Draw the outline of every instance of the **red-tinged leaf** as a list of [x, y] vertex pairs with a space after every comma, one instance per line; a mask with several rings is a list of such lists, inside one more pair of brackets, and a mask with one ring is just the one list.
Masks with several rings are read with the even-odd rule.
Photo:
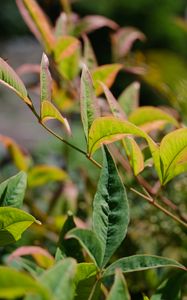
[[120, 105], [124, 111], [127, 115], [127, 116], [131, 113], [136, 109], [138, 108], [139, 102], [140, 84], [139, 82], [134, 82], [128, 86], [127, 87], [120, 95], [118, 99], [118, 101]]
[[118, 64], [108, 64], [110, 65], [106, 65], [100, 66], [94, 69], [91, 73], [93, 80], [96, 93], [96, 94], [98, 97], [101, 93], [102, 95], [103, 90], [99, 82], [100, 81], [104, 83], [108, 88], [110, 88], [115, 80], [116, 77], [118, 73], [122, 67], [122, 65]]
[[83, 36], [84, 46], [84, 61], [87, 66], [89, 70], [91, 70], [97, 67], [98, 66], [96, 57], [92, 46], [90, 42], [90, 41], [86, 35]]
[[4, 84], [6, 86], [14, 91], [27, 105], [32, 106], [32, 104], [31, 100], [30, 100], [25, 86], [22, 81], [13, 69], [1, 58], [0, 59], [0, 83]]
[[40, 74], [40, 65], [38, 64], [24, 64], [20, 66], [16, 69], [17, 74], [20, 76], [30, 73], [33, 73]]
[[66, 118], [64, 118], [58, 110], [51, 102], [47, 101], [42, 101], [41, 106], [41, 121], [45, 123], [47, 121], [51, 119], [55, 119], [61, 122], [65, 126], [66, 130], [69, 135], [71, 134], [71, 130], [68, 122]]
[[132, 27], [128, 27], [124, 28], [121, 28], [116, 32], [112, 35], [112, 40], [114, 57], [117, 58], [121, 58], [127, 55], [131, 49], [133, 45], [133, 44], [137, 39], [143, 41], [145, 40], [145, 35], [137, 29]]
[[101, 82], [100, 81], [100, 85], [102, 86], [104, 92], [109, 105], [111, 111], [114, 116], [118, 118], [125, 119], [126, 119], [126, 116], [124, 112], [119, 104], [110, 91], [106, 85]]
[[48, 268], [52, 266], [54, 263], [54, 259], [52, 255], [45, 249], [42, 248], [38, 246], [22, 246], [24, 247], [20, 247], [11, 253], [12, 254], [8, 257], [8, 261], [9, 263], [14, 260], [22, 256], [29, 255], [30, 255], [33, 257], [40, 267]]
[[35, 0], [16, 0], [19, 9], [21, 14], [27, 24], [36, 37], [43, 45], [47, 53], [50, 53], [53, 48], [55, 40], [53, 33], [52, 27], [47, 17], [43, 11]]
[[78, 15], [74, 13], [70, 12], [72, 13], [68, 15], [66, 14], [68, 13], [62, 12], [58, 18], [55, 25], [55, 31], [54, 33], [57, 38], [59, 38], [63, 36], [67, 36], [68, 34], [72, 35], [72, 31], [74, 27], [74, 25], [77, 21], [78, 19]]
[[49, 62], [48, 58], [45, 53], [43, 53], [42, 58], [41, 64], [40, 77], [40, 90], [41, 96], [40, 94], [41, 101], [46, 101], [44, 100], [51, 101], [51, 96], [52, 84], [52, 80], [51, 75], [49, 69]]

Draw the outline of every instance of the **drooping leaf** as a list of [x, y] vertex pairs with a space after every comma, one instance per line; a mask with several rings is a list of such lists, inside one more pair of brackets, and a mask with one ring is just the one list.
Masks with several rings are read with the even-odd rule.
[[182, 173], [187, 171], [187, 128], [182, 128], [177, 130], [176, 130], [166, 135], [162, 140], [160, 146], [160, 156], [162, 163], [163, 180], [163, 184], [165, 184], [169, 181], [174, 177]]
[[96, 98], [94, 92], [92, 80], [90, 73], [86, 66], [84, 64], [81, 79], [81, 86], [80, 97], [81, 113], [81, 117], [85, 134], [87, 140], [88, 138], [88, 133], [92, 123], [95, 118], [96, 118], [98, 109], [97, 107]]
[[34, 187], [44, 185], [51, 181], [63, 181], [67, 179], [68, 177], [67, 173], [63, 170], [55, 166], [43, 165], [37, 165], [29, 170], [28, 175], [28, 183], [29, 187]]
[[89, 299], [89, 296], [96, 281], [97, 268], [96, 268], [95, 264], [91, 263], [79, 263], [77, 266], [77, 270], [76, 275], [74, 280], [75, 286], [75, 300], [80, 300], [78, 299], [85, 300]]
[[134, 82], [128, 86], [127, 87], [120, 95], [118, 99], [118, 101], [120, 105], [126, 114], [127, 116], [131, 113], [136, 109], [138, 108], [139, 102], [140, 84], [139, 82]]
[[97, 237], [95, 233], [93, 231], [86, 229], [79, 229], [78, 228], [70, 230], [66, 236], [66, 238], [73, 238], [77, 239], [82, 246], [86, 251], [95, 263], [99, 268], [101, 267], [103, 252], [102, 254], [102, 249], [100, 241]]
[[40, 79], [40, 90], [41, 88], [40, 95], [41, 101], [51, 101], [51, 97], [52, 81], [51, 75], [49, 69], [49, 62], [48, 58], [45, 53], [43, 53], [41, 62]]
[[31, 100], [30, 100], [26, 89], [22, 81], [13, 69], [1, 58], [0, 59], [0, 83], [4, 84], [6, 86], [14, 91], [27, 105], [32, 106], [32, 104]]
[[48, 290], [47, 290], [35, 280], [31, 277], [25, 273], [18, 272], [18, 271], [12, 268], [7, 267], [3, 266], [0, 266], [0, 298], [3, 299], [17, 299], [18, 297], [22, 297], [28, 294], [37, 295], [35, 294], [39, 295], [41, 300], [50, 300], [52, 295], [51, 296]]
[[103, 276], [108, 276], [114, 274], [116, 268], [120, 268], [124, 274], [125, 273], [126, 273], [138, 271], [150, 269], [164, 267], [172, 267], [185, 270], [185, 268], [183, 265], [172, 259], [167, 258], [159, 256], [147, 255], [136, 255], [128, 257], [122, 258], [116, 261], [109, 266], [105, 271]]
[[101, 243], [103, 256], [102, 259], [102, 268], [106, 265], [110, 258], [114, 253], [117, 248], [118, 248], [125, 237], [129, 221], [129, 210], [128, 201], [125, 189], [122, 182], [120, 178], [115, 164], [107, 148], [104, 149], [103, 156], [104, 154], [103, 163], [103, 168], [101, 172], [96, 194], [94, 198], [93, 205], [93, 229]]
[[58, 262], [51, 268], [43, 273], [39, 278], [39, 282], [41, 282], [43, 286], [44, 286], [49, 289], [50, 289], [52, 295], [53, 295], [54, 299], [63, 300], [73, 300], [74, 298], [74, 279], [76, 272], [76, 261], [71, 258], [67, 258]]
[[16, 208], [10, 207], [0, 207], [0, 246], [4, 246], [5, 245], [16, 241], [20, 239], [23, 232], [34, 222], [40, 223], [33, 216], [29, 214], [22, 210]]
[[130, 297], [127, 286], [125, 279], [120, 269], [116, 269], [115, 276], [115, 280], [110, 292], [107, 298], [107, 300], [130, 300]]
[[182, 286], [186, 276], [186, 272], [182, 271], [177, 271], [163, 282], [162, 283], [158, 288], [156, 292], [151, 298], [150, 300], [155, 300], [170, 299], [181, 300], [181, 294]]
[[86, 35], [83, 36], [84, 46], [84, 61], [87, 66], [89, 70], [91, 70], [97, 67], [98, 66], [96, 57], [92, 46], [90, 41]]
[[55, 40], [53, 34], [53, 32], [52, 27], [49, 20], [44, 12], [35, 0], [16, 0], [17, 5], [24, 20], [30, 29], [36, 37], [43, 45], [47, 53], [50, 53], [53, 48]]
[[179, 126], [179, 125], [175, 118], [171, 116], [171, 115], [156, 107], [148, 106], [143, 106], [145, 107], [140, 107], [138, 108], [129, 115], [129, 121], [134, 124], [141, 127], [141, 128], [147, 132], [151, 131], [152, 130], [161, 128], [166, 124], [171, 124], [177, 127]]
[[14, 176], [11, 177], [2, 183], [0, 185], [0, 206], [10, 206], [18, 208], [21, 208], [22, 206], [23, 201], [27, 184], [27, 176], [25, 172], [22, 171], [20, 172]]
[[51, 119], [55, 119], [59, 121], [64, 125], [66, 130], [68, 134], [71, 134], [71, 130], [68, 122], [66, 118], [64, 118], [58, 110], [51, 102], [47, 101], [42, 101], [41, 106], [41, 121], [44, 122], [45, 122]]
[[124, 147], [127, 155], [129, 157], [130, 163], [132, 167], [133, 171], [136, 176], [144, 169], [144, 158], [142, 152], [140, 148], [136, 142], [132, 137], [128, 137], [127, 135], [122, 141]]
[[122, 67], [122, 65], [118, 64], [110, 64], [106, 65], [100, 66], [94, 69], [91, 73], [93, 80], [94, 85], [96, 94], [98, 97], [101, 93], [102, 95], [103, 90], [99, 82], [100, 81], [104, 83], [108, 88], [110, 88], [115, 80], [116, 77], [118, 73]]
[[71, 36], [63, 36], [57, 40], [54, 50], [55, 61], [56, 61], [58, 69], [60, 73], [65, 79], [70, 80], [74, 79], [78, 73], [79, 71], [80, 48], [80, 44], [79, 40]]
[[144, 41], [145, 39], [145, 35], [140, 31], [136, 28], [130, 27], [124, 27], [126, 28], [121, 28], [115, 32], [112, 36], [112, 40], [113, 52], [114, 58], [117, 59], [121, 58], [127, 55], [131, 49], [135, 41], [138, 40]]

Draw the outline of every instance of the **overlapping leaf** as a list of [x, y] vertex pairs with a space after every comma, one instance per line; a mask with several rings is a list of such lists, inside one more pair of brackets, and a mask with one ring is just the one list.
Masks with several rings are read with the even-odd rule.
[[128, 291], [127, 284], [123, 275], [120, 269], [116, 269], [115, 276], [115, 280], [110, 292], [107, 298], [107, 300], [130, 300], [130, 296]]
[[138, 108], [139, 102], [140, 84], [139, 82], [134, 82], [128, 86], [127, 87], [120, 95], [118, 99], [118, 101], [120, 105], [126, 114], [127, 116], [131, 113]]

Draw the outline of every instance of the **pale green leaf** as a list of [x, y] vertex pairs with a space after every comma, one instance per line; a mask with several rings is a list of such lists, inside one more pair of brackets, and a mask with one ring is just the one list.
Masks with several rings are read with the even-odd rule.
[[163, 184], [165, 184], [174, 177], [182, 173], [187, 171], [187, 128], [183, 128], [176, 130], [166, 135], [162, 140], [160, 146], [160, 156], [162, 164], [163, 182]]
[[28, 175], [28, 183], [29, 187], [34, 187], [44, 185], [51, 181], [63, 181], [67, 179], [68, 177], [67, 173], [63, 170], [55, 166], [45, 165], [37, 165], [29, 170]]
[[128, 257], [122, 258], [116, 261], [109, 266], [105, 271], [103, 276], [108, 276], [114, 274], [116, 268], [120, 268], [121, 269], [123, 273], [127, 273], [132, 272], [139, 271], [156, 268], [165, 267], [172, 267], [185, 270], [185, 268], [183, 265], [172, 259], [167, 258], [159, 256], [147, 255], [135, 255]]
[[85, 63], [87, 66], [89, 70], [91, 70], [97, 67], [98, 66], [95, 54], [92, 46], [90, 41], [86, 35], [83, 36], [84, 46], [84, 59]]
[[4, 246], [5, 245], [16, 241], [20, 239], [23, 232], [34, 222], [40, 223], [33, 216], [29, 214], [22, 210], [16, 208], [10, 207], [0, 207], [0, 246]]
[[51, 296], [48, 290], [43, 287], [40, 283], [25, 273], [18, 272], [17, 270], [8, 267], [2, 266], [0, 266], [0, 298], [3, 299], [17, 299], [18, 297], [22, 297], [28, 294], [33, 294], [33, 296], [36, 294], [40, 295], [40, 299], [45, 300], [51, 300]]
[[101, 267], [102, 261], [102, 255], [103, 257], [102, 249], [100, 241], [97, 237], [95, 233], [93, 231], [85, 229], [79, 229], [78, 228], [70, 230], [66, 236], [66, 238], [74, 238], [78, 240], [82, 246], [87, 252], [92, 259], [99, 268]]
[[117, 170], [116, 166], [107, 148], [106, 147], [104, 153], [103, 166], [98, 185], [96, 194], [94, 198], [93, 205], [93, 229], [101, 243], [103, 256], [102, 259], [102, 268], [106, 265], [110, 258], [114, 253], [117, 248], [118, 248], [125, 237], [129, 221], [129, 210], [128, 201], [125, 189]]
[[126, 114], [127, 116], [131, 113], [136, 109], [138, 108], [139, 102], [140, 84], [139, 82], [134, 82], [128, 86], [127, 87], [120, 95], [118, 99], [118, 101], [120, 105]]
[[161, 128], [166, 124], [171, 124], [177, 127], [179, 126], [179, 125], [175, 118], [171, 116], [171, 115], [156, 107], [148, 106], [143, 106], [145, 107], [140, 107], [138, 108], [129, 115], [129, 121], [137, 126], [139, 126], [144, 130], [147, 132], [157, 129]]
[[68, 122], [66, 118], [64, 118], [58, 110], [51, 102], [47, 101], [42, 101], [41, 106], [41, 121], [44, 122], [45, 122], [51, 119], [55, 119], [59, 121], [64, 125], [66, 130], [68, 134], [71, 134], [71, 130]]
[[118, 64], [110, 64], [106, 65], [100, 66], [94, 69], [91, 73], [93, 80], [96, 94], [98, 97], [101, 93], [102, 95], [103, 90], [99, 82], [100, 81], [104, 83], [108, 88], [110, 88], [115, 80], [116, 77], [118, 73], [122, 67], [122, 65]]
[[0, 185], [0, 206], [10, 206], [18, 208], [21, 208], [22, 206], [23, 201], [27, 184], [27, 176], [25, 172], [22, 171], [20, 172], [14, 176], [11, 177], [2, 183]]
[[48, 58], [45, 53], [43, 53], [41, 62], [40, 79], [40, 95], [41, 101], [51, 101], [51, 97], [52, 81], [51, 75], [49, 69], [49, 62]]
[[127, 284], [123, 275], [120, 269], [116, 269], [115, 276], [115, 280], [113, 285], [107, 298], [107, 300], [129, 300], [131, 299], [128, 291]]
[[30, 106], [32, 106], [32, 104], [31, 100], [30, 100], [26, 89], [22, 81], [18, 76], [14, 70], [1, 58], [0, 59], [0, 83], [4, 84], [6, 86], [14, 91], [24, 102]]

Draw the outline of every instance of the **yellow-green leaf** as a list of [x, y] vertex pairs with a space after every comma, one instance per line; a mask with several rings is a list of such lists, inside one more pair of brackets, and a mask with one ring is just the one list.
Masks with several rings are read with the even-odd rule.
[[127, 87], [120, 95], [118, 99], [118, 101], [120, 105], [126, 114], [127, 116], [136, 109], [137, 109], [139, 102], [140, 84], [139, 82], [134, 82], [128, 86]]
[[98, 97], [101, 93], [102, 95], [103, 90], [99, 82], [100, 81], [104, 83], [108, 88], [110, 88], [115, 80], [116, 77], [118, 73], [122, 67], [122, 65], [118, 64], [110, 64], [106, 65], [100, 66], [94, 69], [91, 73], [93, 80], [96, 93], [96, 94]]
[[65, 127], [68, 134], [71, 134], [71, 130], [68, 122], [66, 118], [64, 118], [58, 110], [51, 102], [47, 101], [42, 101], [41, 106], [41, 121], [44, 122], [45, 122], [51, 119], [55, 119], [61, 122]]
[[40, 94], [41, 101], [51, 101], [51, 97], [52, 81], [51, 75], [49, 69], [49, 62], [48, 58], [45, 53], [43, 53], [42, 58], [41, 64], [40, 77], [40, 90], [41, 96]]

